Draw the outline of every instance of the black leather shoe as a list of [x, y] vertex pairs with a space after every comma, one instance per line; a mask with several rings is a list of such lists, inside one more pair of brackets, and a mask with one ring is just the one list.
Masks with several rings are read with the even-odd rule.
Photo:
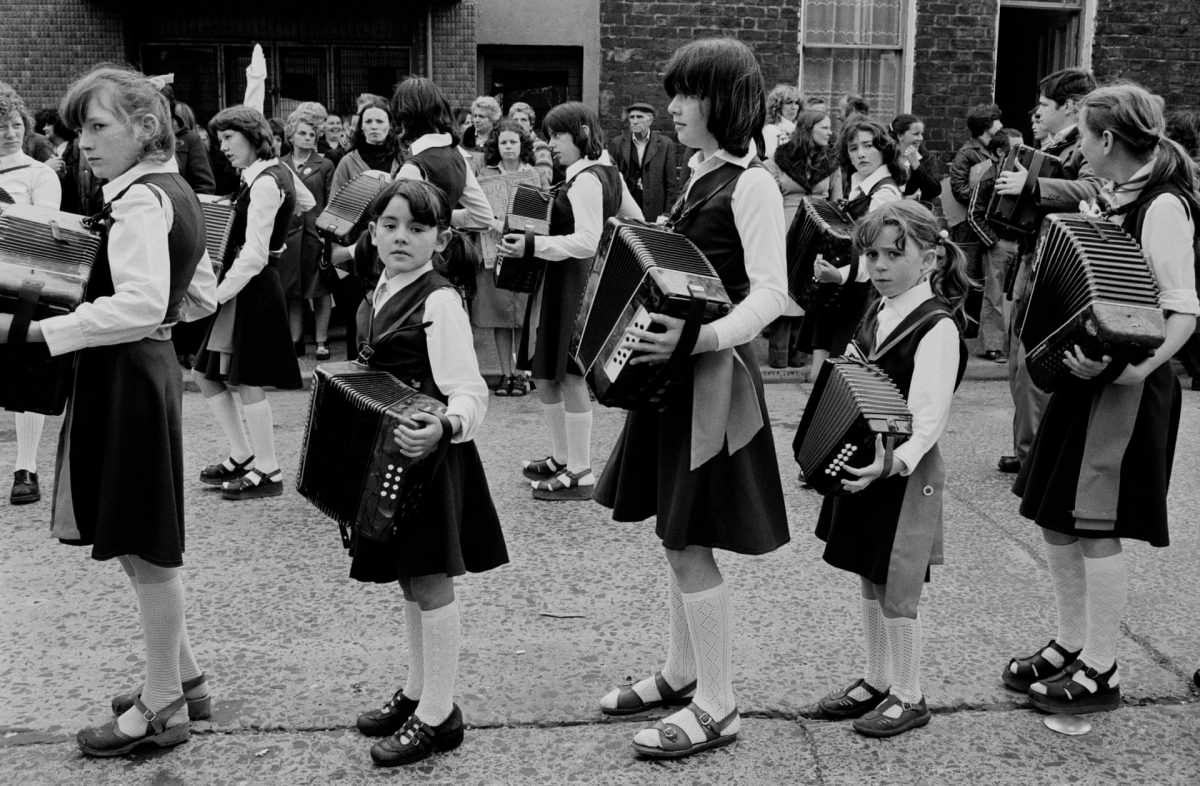
[[10, 504], [17, 505], [34, 503], [40, 501], [40, 491], [37, 473], [26, 470], [17, 470], [14, 474], [14, 480], [10, 496]]
[[1200, 669], [1197, 669], [1193, 676], [1193, 681], [1196, 686], [1200, 688]]
[[204, 466], [200, 473], [200, 482], [210, 485], [219, 486], [226, 482], [239, 479], [247, 473], [253, 464], [255, 458], [253, 454], [241, 462], [237, 462], [230, 457], [221, 463]]
[[394, 734], [414, 712], [419, 702], [406, 697], [401, 690], [397, 690], [391, 699], [384, 705], [377, 709], [370, 710], [359, 715], [355, 724], [362, 734], [372, 737], [384, 737]]
[[452, 750], [462, 743], [464, 732], [462, 716], [459, 707], [455, 704], [450, 715], [441, 725], [433, 727], [423, 722], [413, 713], [396, 733], [373, 745], [370, 752], [373, 760], [379, 766], [399, 766], [416, 762], [427, 758], [434, 753]]
[[1000, 457], [997, 466], [1000, 472], [1012, 474], [1019, 472], [1021, 467], [1021, 461], [1015, 456], [1004, 455]]

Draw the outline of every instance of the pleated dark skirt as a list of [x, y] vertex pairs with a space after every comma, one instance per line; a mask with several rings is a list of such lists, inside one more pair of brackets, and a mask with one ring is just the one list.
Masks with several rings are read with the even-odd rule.
[[385, 543], [356, 539], [351, 548], [351, 578], [364, 582], [384, 583], [410, 577], [444, 573], [451, 576], [487, 571], [508, 562], [507, 549], [480, 458], [474, 442], [451, 445], [444, 461], [425, 487], [422, 512], [402, 524], [396, 537]]
[[284, 389], [301, 389], [302, 381], [290, 334], [286, 303], [278, 272], [273, 265], [268, 265], [248, 282], [232, 301], [221, 305], [218, 310], [229, 307], [230, 303], [237, 302], [233, 331], [233, 348], [227, 373], [222, 373], [220, 363], [221, 353], [208, 350], [207, 336], [197, 357], [195, 367], [204, 377], [229, 384]]
[[133, 343], [88, 349], [79, 352], [74, 393], [70, 400], [59, 441], [52, 519], [53, 534], [70, 545], [91, 545], [93, 559], [104, 560], [123, 555], [135, 555], [161, 567], [181, 566], [184, 547], [183, 454], [181, 430], [182, 381], [172, 342], [146, 339]]
[[[522, 330], [524, 337], [518, 357], [518, 368], [531, 371], [534, 378], [560, 381], [568, 374], [580, 375], [582, 371], [569, 355], [570, 342], [591, 268], [592, 258], [546, 262], [538, 287], [529, 298]], [[531, 333], [530, 326], [536, 322], [536, 331]], [[532, 353], [528, 349], [530, 339], [533, 343]], [[535, 319], [535, 307], [538, 311]]]
[[[1169, 545], [1167, 497], [1180, 417], [1182, 396], [1178, 381], [1166, 363], [1146, 378], [1131, 435], [1120, 466], [1116, 523], [1113, 531], [1097, 531], [1077, 528], [1075, 514], [1076, 493], [1096, 388], [1082, 383], [1051, 394], [1029, 455], [1012, 488], [1021, 497], [1020, 514], [1046, 529], [1079, 537], [1118, 537], [1145, 541], [1160, 548]], [[1098, 423], [1093, 428], [1107, 428], [1110, 424]]]
[[779, 470], [757, 362], [749, 345], [735, 348], [751, 374], [765, 423], [748, 444], [732, 456], [725, 449], [693, 472], [690, 468], [692, 397], [690, 385], [682, 386], [677, 399], [667, 411], [630, 411], [593, 496], [598, 503], [612, 509], [616, 521], [640, 521], [657, 515], [656, 531], [666, 548], [679, 549], [692, 545], [718, 548], [745, 554], [765, 554], [788, 542], [789, 534]]

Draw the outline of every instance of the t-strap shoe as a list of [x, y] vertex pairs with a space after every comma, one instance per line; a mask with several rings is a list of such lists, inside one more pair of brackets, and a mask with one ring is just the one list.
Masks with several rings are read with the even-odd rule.
[[14, 473], [14, 480], [10, 494], [10, 504], [19, 505], [35, 503], [39, 501], [41, 496], [37, 473], [22, 468]]
[[168, 726], [168, 722], [185, 704], [185, 698], [181, 696], [157, 712], [148, 709], [139, 698], [133, 704], [148, 722], [146, 733], [140, 737], [131, 737], [120, 730], [116, 717], [100, 727], [89, 727], [78, 732], [77, 741], [81, 750], [85, 755], [97, 757], [112, 757], [124, 755], [143, 747], [171, 747], [188, 741], [190, 734], [190, 724], [186, 719], [179, 724]]
[[1107, 672], [1101, 673], [1077, 659], [1052, 679], [1035, 682], [1030, 686], [1028, 694], [1030, 702], [1036, 709], [1053, 714], [1083, 714], [1116, 710], [1122, 702], [1116, 662]]
[[[188, 717], [190, 721], [207, 720], [211, 718], [212, 710], [212, 698], [207, 692], [207, 681], [205, 673], [196, 677], [182, 682], [181, 688], [184, 692], [188, 710]], [[140, 697], [140, 689], [112, 697], [111, 706], [114, 715], [121, 715], [134, 705]], [[202, 686], [206, 688], [204, 695], [197, 697], [188, 697], [187, 693]]]
[[360, 732], [366, 736], [375, 737], [382, 737], [391, 735], [397, 732], [415, 711], [420, 701], [407, 698], [401, 689], [396, 691], [389, 701], [380, 708], [367, 711], [359, 715], [356, 721], [356, 726]]
[[533, 498], [539, 500], [562, 501], [591, 500], [595, 483], [590, 467], [577, 473], [564, 469], [548, 480], [531, 481], [532, 493]]
[[240, 500], [279, 496], [283, 493], [282, 471], [278, 469], [268, 474], [263, 473], [257, 469], [253, 468], [240, 478], [222, 484], [222, 498], [229, 500]]
[[386, 767], [410, 764], [427, 758], [434, 753], [452, 750], [461, 745], [465, 733], [461, 711], [457, 705], [453, 705], [451, 713], [444, 722], [435, 727], [422, 721], [413, 713], [396, 732], [370, 747], [370, 753], [375, 764]]
[[634, 690], [633, 685], [621, 685], [608, 695], [616, 693], [611, 702], [614, 706], [605, 706], [609, 703], [602, 699], [601, 712], [609, 716], [624, 716], [637, 714], [661, 707], [684, 706], [690, 703], [695, 691], [697, 683], [693, 680], [677, 690], [671, 687], [659, 670], [651, 676], [659, 696], [657, 700], [643, 698]]
[[546, 480], [553, 477], [566, 467], [550, 455], [542, 459], [532, 460], [527, 460], [522, 462], [522, 472], [525, 477], [531, 480]]
[[[1029, 656], [1012, 658], [1002, 674], [1002, 680], [1007, 688], [1024, 693], [1028, 691], [1031, 684], [1037, 681], [1050, 679], [1075, 662], [1081, 651], [1068, 651], [1052, 639], [1046, 646]], [[1061, 658], [1061, 664], [1057, 665], [1046, 657], [1047, 653], [1056, 654]]]
[[[823, 716], [836, 720], [852, 719], [861, 717], [869, 712], [881, 703], [888, 695], [887, 690], [877, 690], [863, 679], [859, 679], [844, 689], [829, 694], [821, 699], [817, 705]], [[855, 690], [860, 689], [868, 695], [866, 699], [856, 699], [851, 695]]]
[[[912, 729], [922, 727], [929, 723], [932, 716], [923, 696], [917, 703], [904, 702], [898, 697], [890, 693], [880, 704], [865, 715], [853, 721], [853, 727], [855, 731], [865, 736], [876, 738], [892, 737]], [[899, 714], [894, 713], [893, 708], [899, 708]]]
[[206, 466], [200, 472], [200, 482], [210, 485], [221, 486], [223, 483], [241, 478], [254, 463], [256, 457], [252, 454], [241, 462], [235, 461], [231, 456], [226, 458], [223, 462]]

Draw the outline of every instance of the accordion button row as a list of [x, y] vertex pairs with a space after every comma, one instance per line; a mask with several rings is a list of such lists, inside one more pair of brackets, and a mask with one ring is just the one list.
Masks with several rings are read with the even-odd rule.
[[[388, 464], [382, 484], [381, 497], [389, 498], [393, 500], [397, 499], [396, 492], [400, 490], [399, 476], [403, 473], [403, 467], [397, 467], [393, 464]], [[392, 489], [391, 494], [387, 489]]]

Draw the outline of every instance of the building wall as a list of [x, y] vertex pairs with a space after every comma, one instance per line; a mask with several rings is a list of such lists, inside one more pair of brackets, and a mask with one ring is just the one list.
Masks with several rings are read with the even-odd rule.
[[1200, 34], [1200, 4], [1192, 0], [1175, 0], [1165, 3], [1160, 0], [1099, 0], [1093, 51], [1093, 67], [1100, 80], [1124, 79], [1138, 82], [1164, 97], [1169, 109], [1200, 109], [1200, 46], [1196, 43]]
[[123, 61], [125, 57], [122, 19], [118, 10], [107, 6], [100, 7], [83, 0], [0, 0], [0, 78], [10, 83], [21, 95], [31, 110], [57, 105], [70, 82], [98, 61]]
[[583, 48], [582, 101], [592, 107], [598, 107], [601, 64], [601, 39], [600, 18], [601, 0], [478, 0], [476, 32], [478, 45], [537, 46], [577, 46]]
[[[463, 2], [435, 7], [431, 13], [433, 28], [433, 72], [432, 77], [446, 94], [451, 106], [469, 106], [476, 95], [476, 60], [475, 51], [478, 28], [478, 7], [473, 0], [463, 0]], [[417, 63], [424, 64], [426, 53], [422, 47], [422, 55], [416, 59]], [[486, 5], [500, 0], [482, 0]], [[423, 64], [416, 72], [424, 73]]]

